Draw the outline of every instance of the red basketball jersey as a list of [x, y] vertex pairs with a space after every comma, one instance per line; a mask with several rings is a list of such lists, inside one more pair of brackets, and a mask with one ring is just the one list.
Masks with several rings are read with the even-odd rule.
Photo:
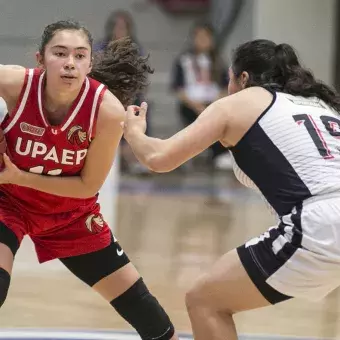
[[[16, 107], [11, 116], [7, 115], [1, 125], [4, 131], [8, 147], [7, 151], [14, 164], [23, 170], [48, 176], [77, 176], [83, 168], [87, 152], [94, 134], [99, 107], [106, 89], [104, 85], [90, 78], [86, 78], [79, 94], [61, 124], [57, 126], [51, 126], [46, 117], [43, 104], [43, 91], [45, 73], [39, 69], [27, 69], [24, 84]], [[94, 205], [97, 200], [96, 196], [85, 199], [67, 198], [50, 194], [24, 187], [13, 185], [1, 185], [0, 190], [7, 195], [8, 199], [30, 211], [42, 214], [52, 214], [70, 212], [79, 208], [85, 209]]]

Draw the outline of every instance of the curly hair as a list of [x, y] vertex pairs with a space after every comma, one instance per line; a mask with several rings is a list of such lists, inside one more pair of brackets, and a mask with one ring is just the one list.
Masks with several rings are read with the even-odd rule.
[[[125, 107], [131, 104], [135, 99], [137, 94], [143, 91], [148, 85], [148, 74], [153, 72], [148, 62], [149, 56], [144, 57], [140, 56], [139, 47], [128, 37], [111, 42], [103, 51], [96, 53], [93, 57], [93, 65], [92, 70], [89, 76], [107, 86], [110, 91], [118, 98]], [[70, 20], [61, 20], [46, 26], [42, 35], [41, 42], [39, 48], [42, 57], [45, 51], [45, 47], [57, 32], [64, 30], [74, 30], [83, 32], [87, 38], [89, 44], [92, 49], [93, 43], [93, 39], [91, 34], [86, 28], [76, 21]]]
[[90, 76], [106, 85], [111, 92], [121, 101], [124, 106], [131, 104], [134, 100], [136, 95], [144, 90], [148, 85], [148, 74], [154, 73], [148, 62], [149, 56], [144, 57], [140, 55], [139, 48], [137, 44], [133, 42], [130, 37], [125, 37], [118, 40], [112, 41], [103, 51], [95, 53], [92, 70]]

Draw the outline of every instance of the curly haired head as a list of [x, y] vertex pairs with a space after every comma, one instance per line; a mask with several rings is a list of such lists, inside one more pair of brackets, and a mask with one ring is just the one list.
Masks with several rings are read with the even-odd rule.
[[148, 74], [153, 73], [153, 71], [150, 67], [148, 61], [148, 56], [144, 57], [140, 55], [139, 48], [129, 37], [126, 37], [121, 39], [113, 41], [106, 47], [104, 51], [98, 52], [94, 57], [92, 70], [90, 76], [106, 85], [113, 94], [121, 101], [124, 106], [131, 104], [134, 100], [136, 95], [144, 90], [148, 85]]
[[[101, 52], [97, 52], [93, 57], [93, 64], [92, 70], [89, 76], [96, 80], [106, 85], [111, 92], [120, 100], [125, 107], [132, 103], [135, 99], [137, 94], [143, 91], [148, 85], [148, 74], [153, 72], [148, 63], [148, 57], [141, 57], [138, 45], [133, 42], [129, 36], [112, 42]], [[41, 55], [44, 55], [45, 47], [57, 32], [64, 30], [69, 30], [82, 31], [87, 38], [88, 42], [92, 49], [93, 39], [90, 32], [86, 28], [76, 21], [72, 20], [61, 20], [46, 26], [42, 36], [39, 48]]]

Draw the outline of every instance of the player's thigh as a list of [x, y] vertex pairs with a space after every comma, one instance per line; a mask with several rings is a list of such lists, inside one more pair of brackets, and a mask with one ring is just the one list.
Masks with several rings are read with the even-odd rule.
[[102, 258], [97, 262], [105, 263], [103, 269], [106, 276], [101, 275], [101, 278], [91, 287], [106, 299], [109, 302], [115, 299], [129, 289], [140, 277], [140, 275], [134, 265], [130, 261], [128, 257], [114, 236], [111, 243], [105, 250], [107, 252], [98, 256]]
[[11, 250], [6, 244], [2, 243], [0, 243], [0, 268], [4, 269], [7, 273], [11, 274], [13, 266], [14, 258], [14, 256]]
[[246, 310], [258, 308], [270, 305], [270, 303], [261, 293], [250, 278], [242, 264], [235, 248], [221, 257], [212, 267], [209, 271], [199, 277], [186, 295], [186, 302], [188, 309], [203, 306], [217, 311], [234, 313]]
[[235, 250], [223, 256], [209, 272], [200, 278], [189, 295], [194, 296], [193, 302], [208, 305], [215, 309], [236, 312], [278, 303], [294, 297], [312, 301], [320, 300], [340, 285], [339, 267], [340, 263], [339, 239], [337, 227], [340, 215], [340, 198], [331, 198], [297, 205], [293, 212], [282, 217], [278, 225], [269, 229], [261, 235], [252, 239]]
[[215, 310], [228, 311], [232, 313], [261, 307], [282, 302], [291, 298], [299, 296], [299, 288], [307, 289], [305, 285], [313, 273], [313, 268], [301, 266], [303, 260], [311, 262], [312, 253], [304, 249], [301, 245], [302, 238], [301, 223], [295, 224], [291, 221], [298, 221], [302, 211], [298, 211], [289, 218], [290, 224], [281, 223], [277, 226], [273, 227], [258, 237], [252, 239], [243, 245], [221, 257], [210, 270], [199, 278], [187, 296], [188, 306], [200, 304], [209, 306]]
[[17, 249], [12, 242], [16, 237], [13, 232], [4, 225], [4, 224], [0, 222], [0, 308], [6, 300], [11, 279], [11, 276], [14, 259], [15, 253]]
[[108, 301], [112, 301], [129, 289], [140, 277], [139, 273], [132, 263], [130, 262], [123, 267], [112, 273], [107, 276], [96, 283], [92, 288], [99, 293], [104, 299]]
[[[0, 217], [0, 267], [10, 274], [11, 274], [15, 255], [19, 248], [22, 237], [18, 231], [14, 228], [10, 227], [8, 223], [4, 224]], [[19, 234], [17, 236], [16, 232]]]
[[23, 219], [18, 211], [15, 211], [14, 207], [10, 205], [2, 198], [0, 198], [0, 267], [7, 271], [10, 275], [12, 270], [14, 258], [17, 251], [18, 250], [23, 237], [26, 233], [26, 225]]
[[140, 277], [139, 273], [130, 261], [128, 257], [115, 238], [112, 235], [112, 242], [106, 247], [97, 251], [81, 255], [65, 258], [61, 258], [60, 261], [75, 275], [84, 282], [90, 286], [108, 301], [112, 301], [123, 293], [135, 283]]

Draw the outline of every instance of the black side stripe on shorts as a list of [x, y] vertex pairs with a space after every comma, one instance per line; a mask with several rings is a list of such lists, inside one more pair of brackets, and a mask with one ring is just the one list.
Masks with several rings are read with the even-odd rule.
[[[245, 244], [237, 249], [241, 261], [250, 278], [262, 294], [269, 302], [273, 304], [284, 301], [290, 298], [290, 297], [277, 291], [268, 284], [266, 280], [284, 265], [294, 254], [301, 246], [302, 238], [301, 216], [302, 209], [302, 203], [296, 206], [296, 212], [291, 215], [291, 223], [285, 224], [282, 219], [278, 227], [271, 229], [259, 238], [258, 243], [246, 247]], [[291, 228], [292, 237], [291, 241], [284, 241], [288, 238], [283, 236], [288, 232], [284, 228]], [[279, 246], [283, 242], [282, 248], [275, 253], [275, 247]], [[277, 241], [279, 242], [276, 246], [273, 244]]]

